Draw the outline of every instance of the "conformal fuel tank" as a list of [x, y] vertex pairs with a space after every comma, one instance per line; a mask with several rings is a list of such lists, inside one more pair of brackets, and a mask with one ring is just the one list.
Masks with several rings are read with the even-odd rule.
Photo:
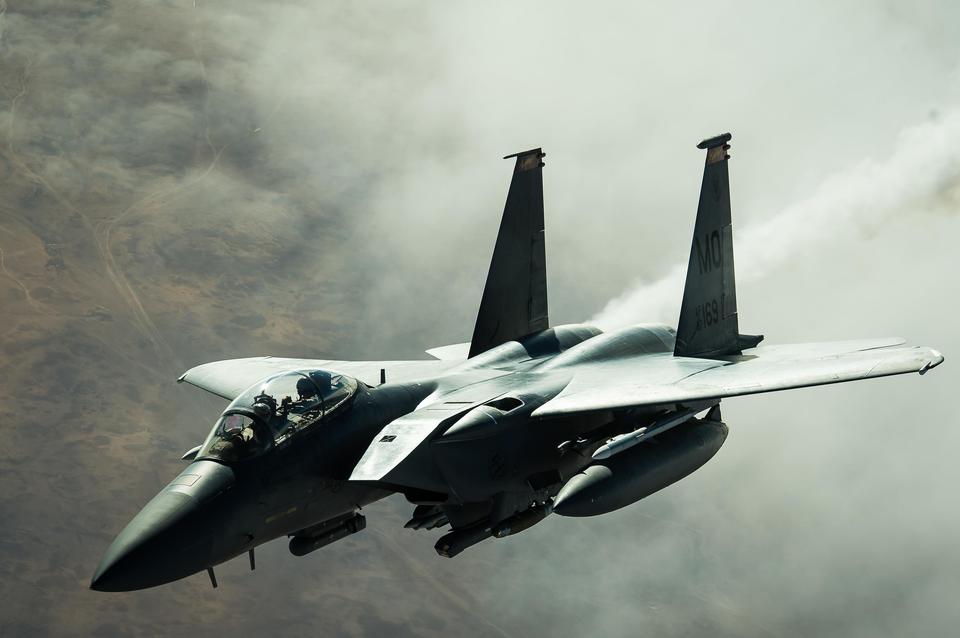
[[589, 466], [566, 483], [555, 499], [554, 512], [564, 516], [582, 517], [599, 515], [613, 511], [633, 503], [676, 482], [699, 468], [715, 455], [727, 437], [728, 427], [718, 420], [703, 420], [692, 420], [631, 448]]

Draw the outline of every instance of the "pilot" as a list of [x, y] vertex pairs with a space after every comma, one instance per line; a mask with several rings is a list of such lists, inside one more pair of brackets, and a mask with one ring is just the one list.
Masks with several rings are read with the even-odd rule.
[[221, 432], [224, 440], [228, 445], [229, 455], [241, 458], [250, 454], [261, 447], [263, 443], [262, 436], [257, 432], [256, 421], [235, 414], [225, 417]]
[[332, 375], [328, 372], [322, 370], [318, 370], [310, 373], [310, 376], [316, 384], [319, 389], [320, 397], [328, 397], [332, 392]]
[[296, 388], [301, 402], [314, 397], [317, 395], [317, 387], [310, 379], [302, 378], [297, 381]]
[[275, 410], [270, 404], [265, 401], [259, 400], [262, 397], [257, 397], [258, 400], [252, 405], [252, 410], [258, 417], [264, 421], [269, 421], [273, 415]]

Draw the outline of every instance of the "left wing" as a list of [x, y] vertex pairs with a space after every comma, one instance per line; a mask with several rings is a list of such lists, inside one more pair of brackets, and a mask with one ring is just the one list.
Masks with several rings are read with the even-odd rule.
[[278, 373], [306, 369], [323, 369], [347, 375], [370, 385], [381, 384], [381, 369], [387, 382], [405, 381], [437, 374], [458, 363], [457, 361], [347, 361], [266, 357], [254, 357], [207, 363], [190, 369], [179, 378], [177, 382], [185, 382], [231, 401], [256, 382]]
[[[757, 347], [745, 351], [740, 355], [708, 360], [662, 355], [650, 355], [597, 364], [576, 372], [570, 383], [561, 393], [534, 411], [532, 416], [547, 417], [584, 412], [679, 403], [760, 393], [914, 372], [925, 373], [945, 360], [940, 352], [927, 347], [904, 346], [901, 339], [870, 340]], [[677, 370], [687, 368], [688, 373], [678, 378]]]

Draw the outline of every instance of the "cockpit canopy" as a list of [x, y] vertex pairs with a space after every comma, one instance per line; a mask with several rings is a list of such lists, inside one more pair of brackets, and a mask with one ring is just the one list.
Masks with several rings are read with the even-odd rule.
[[196, 457], [213, 457], [229, 462], [251, 458], [273, 447], [283, 445], [298, 433], [314, 426], [345, 407], [357, 390], [358, 382], [352, 378], [323, 370], [283, 372], [258, 383], [246, 390], [226, 408]]

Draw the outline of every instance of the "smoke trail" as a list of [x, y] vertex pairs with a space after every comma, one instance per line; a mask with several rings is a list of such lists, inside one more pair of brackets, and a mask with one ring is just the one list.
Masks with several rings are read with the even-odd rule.
[[[826, 180], [806, 199], [789, 206], [766, 221], [749, 227], [735, 234], [738, 282], [756, 280], [799, 253], [812, 250], [825, 241], [875, 228], [896, 213], [907, 208], [926, 208], [956, 186], [960, 177], [960, 111], [951, 111], [946, 115], [906, 129], [900, 133], [890, 155], [882, 159], [868, 159]], [[641, 321], [675, 322], [678, 313], [686, 266], [685, 262], [674, 267], [662, 278], [653, 282], [640, 281], [631, 290], [612, 300], [590, 320], [593, 324], [609, 329]]]

